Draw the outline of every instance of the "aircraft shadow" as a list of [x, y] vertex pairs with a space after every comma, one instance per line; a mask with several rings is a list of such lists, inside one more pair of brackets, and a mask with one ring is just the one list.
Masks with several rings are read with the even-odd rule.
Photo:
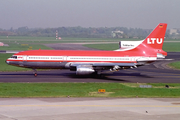
[[[71, 82], [75, 81], [73, 82], [132, 82], [138, 79], [149, 78], [153, 78], [153, 77], [146, 75], [141, 75], [141, 74], [137, 72], [133, 73], [128, 73], [120, 72], [122, 73], [117, 72], [113, 73], [109, 73], [98, 75], [94, 74], [81, 76], [76, 75], [74, 72], [57, 72], [53, 71], [49, 72], [45, 72], [41, 71], [42, 72], [39, 72], [37, 77], [34, 77], [33, 73], [29, 72], [15, 73], [1, 73], [0, 75], [0, 79], [4, 80], [9, 78], [11, 79], [13, 78], [18, 80], [18, 78], [31, 78], [31, 79], [32, 80], [37, 80], [37, 81], [39, 80], [37, 79], [48, 82], [46, 81], [48, 80], [43, 78], [47, 78], [51, 79], [48, 81], [56, 81], [58, 80], [53, 78], [59, 78], [59, 80], [57, 81], [62, 82], [67, 81]], [[32, 79], [32, 78], [36, 78], [34, 79]]]
[[154, 77], [146, 75], [142, 75], [142, 74], [138, 72], [133, 72], [135, 73], [116, 73], [112, 75], [114, 76], [118, 76], [123, 77], [124, 76], [135, 77], [148, 78], [154, 78]]
[[[73, 78], [84, 79], [90, 79], [88, 78], [100, 80], [111, 81], [116, 81], [129, 82], [133, 82], [128, 80], [127, 80], [124, 78], [122, 80], [122, 77], [139, 77], [141, 78], [139, 79], [144, 78], [153, 78], [153, 77], [146, 75], [142, 75], [139, 73], [120, 73], [112, 74], [108, 74], [94, 75], [96, 74], [89, 75], [79, 76], [73, 73], [68, 73], [64, 75], [67, 76], [73, 79]], [[135, 78], [137, 79], [139, 78]]]
[[107, 76], [103, 74], [104, 75], [89, 75], [79, 76], [75, 74], [68, 74], [68, 77], [74, 79], [72, 78], [81, 79], [87, 79], [88, 80], [89, 79], [98, 80], [99, 82], [104, 81], [104, 82], [107, 81], [120, 81], [125, 82], [129, 82], [131, 81], [116, 78], [112, 78]]

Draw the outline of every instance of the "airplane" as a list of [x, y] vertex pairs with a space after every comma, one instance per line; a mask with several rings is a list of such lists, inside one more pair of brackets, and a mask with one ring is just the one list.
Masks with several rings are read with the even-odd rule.
[[[110, 71], [113, 72], [120, 70], [132, 68], [136, 68], [140, 66], [146, 65], [153, 62], [157, 61], [160, 59], [164, 59], [166, 55], [167, 57], [167, 52], [163, 51], [162, 49], [165, 35], [166, 31], [167, 25], [166, 23], [161, 23], [157, 25], [157, 26], [148, 36], [148, 37], [141, 41], [132, 42], [132, 43], [133, 44], [128, 47], [121, 48], [117, 50], [113, 51], [96, 51], [74, 50], [35, 50], [23, 51], [15, 54], [11, 57], [6, 60], [6, 63], [10, 65], [27, 68], [30, 68], [34, 70], [34, 75], [36, 78], [37, 74], [36, 68], [37, 69], [69, 69], [72, 71], [76, 71], [76, 75], [88, 75], [93, 73], [100, 74], [104, 72]], [[131, 44], [131, 42], [126, 42], [127, 44]]]

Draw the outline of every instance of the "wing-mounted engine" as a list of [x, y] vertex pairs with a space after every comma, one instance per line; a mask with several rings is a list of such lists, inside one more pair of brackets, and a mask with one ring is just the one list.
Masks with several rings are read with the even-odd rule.
[[88, 75], [94, 73], [95, 71], [92, 66], [93, 65], [78, 65], [76, 68], [76, 75]]

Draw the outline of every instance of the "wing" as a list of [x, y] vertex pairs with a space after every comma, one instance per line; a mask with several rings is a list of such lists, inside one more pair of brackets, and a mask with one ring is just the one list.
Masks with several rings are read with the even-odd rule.
[[137, 65], [136, 63], [72, 63], [71, 66], [74, 67], [81, 66], [85, 65], [83, 66], [89, 65], [93, 67], [111, 67], [115, 66], [124, 67], [129, 67]]
[[77, 68], [81, 69], [81, 68], [85, 69], [87, 68], [88, 70], [91, 69], [96, 71], [103, 70], [117, 71], [117, 70], [121, 69], [136, 68], [136, 65], [138, 64], [134, 63], [71, 63], [70, 67], [71, 69], [72, 70], [77, 71]]

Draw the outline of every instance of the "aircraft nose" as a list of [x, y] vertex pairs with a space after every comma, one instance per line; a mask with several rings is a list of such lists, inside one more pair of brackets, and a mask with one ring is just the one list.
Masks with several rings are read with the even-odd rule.
[[9, 64], [9, 61], [8, 60], [4, 61], [8, 64]]

